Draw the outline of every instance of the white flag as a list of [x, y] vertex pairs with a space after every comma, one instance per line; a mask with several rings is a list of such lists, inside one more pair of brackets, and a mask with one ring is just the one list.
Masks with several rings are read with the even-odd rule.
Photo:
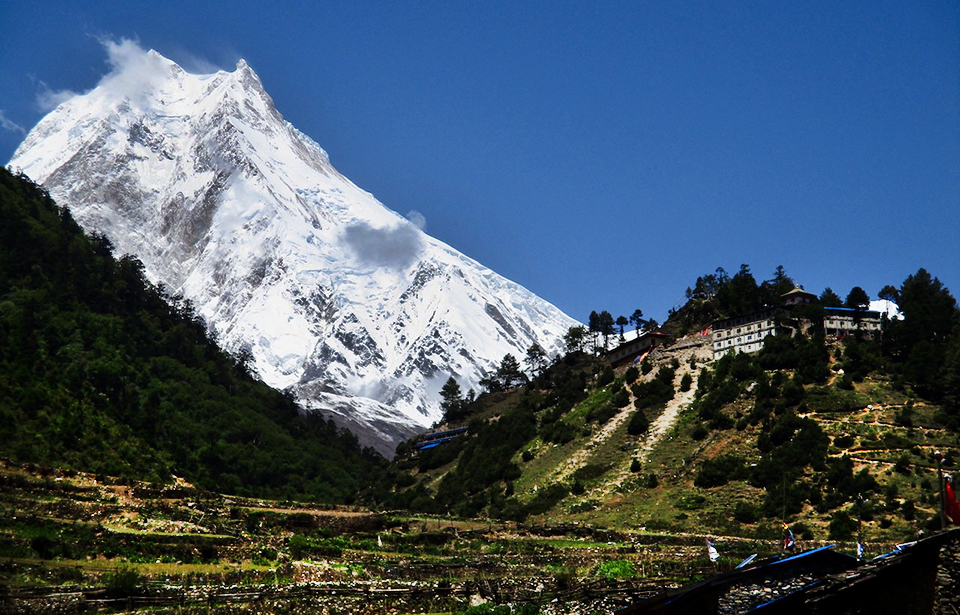
[[713, 543], [709, 539], [705, 539], [706, 541], [708, 556], [711, 562], [714, 563], [718, 560], [719, 554]]

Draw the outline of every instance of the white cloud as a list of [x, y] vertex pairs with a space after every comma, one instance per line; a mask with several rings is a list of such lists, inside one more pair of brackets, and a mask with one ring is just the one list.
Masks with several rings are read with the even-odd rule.
[[26, 130], [23, 126], [7, 118], [3, 110], [0, 110], [0, 127], [4, 130], [25, 134]]
[[[107, 91], [115, 90], [118, 95], [133, 92], [148, 92], [164, 80], [171, 66], [159, 55], [145, 50], [136, 39], [122, 37], [116, 40], [110, 37], [104, 36], [97, 39], [104, 49], [107, 55], [106, 61], [110, 69], [100, 80], [97, 86]], [[52, 110], [62, 103], [82, 93], [69, 90], [54, 90], [40, 80], [36, 97], [36, 104], [39, 110], [45, 113]], [[220, 70], [215, 64], [185, 51], [179, 51], [180, 64], [185, 70], [199, 74], [208, 74]], [[3, 127], [8, 128], [4, 122]]]
[[122, 38], [118, 41], [102, 38], [100, 42], [107, 53], [107, 63], [113, 70], [102, 78], [98, 86], [104, 90], [115, 90], [118, 95], [133, 92], [147, 93], [164, 80], [169, 70], [169, 65], [157, 54], [152, 54], [142, 48], [136, 40]]
[[54, 90], [48, 87], [45, 82], [40, 81], [37, 93], [35, 99], [36, 106], [40, 111], [45, 113], [51, 111], [62, 103], [80, 94], [70, 90]]
[[423, 214], [416, 210], [412, 210], [406, 215], [406, 219], [420, 230], [424, 230], [426, 227], [426, 219]]
[[365, 222], [359, 222], [345, 228], [344, 237], [346, 243], [360, 262], [369, 266], [403, 269], [415, 262], [423, 249], [421, 232], [411, 224], [401, 223], [393, 227], [377, 228]]

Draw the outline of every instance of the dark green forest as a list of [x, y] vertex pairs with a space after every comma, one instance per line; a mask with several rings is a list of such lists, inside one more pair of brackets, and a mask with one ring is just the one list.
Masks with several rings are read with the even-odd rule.
[[111, 243], [103, 236], [86, 236], [66, 208], [58, 207], [44, 190], [25, 178], [0, 169], [0, 457], [137, 479], [168, 482], [174, 474], [207, 489], [242, 495], [299, 498], [323, 502], [351, 502], [386, 464], [375, 452], [360, 449], [354, 436], [316, 414], [304, 414], [291, 398], [251, 377], [244, 365], [220, 349], [211, 339], [188, 301], [171, 297], [145, 279], [142, 263], [131, 257], [114, 258]]

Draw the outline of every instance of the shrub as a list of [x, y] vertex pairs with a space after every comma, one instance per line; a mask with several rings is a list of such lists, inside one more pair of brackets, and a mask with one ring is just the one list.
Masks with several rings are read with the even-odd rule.
[[608, 465], [594, 463], [585, 465], [577, 470], [572, 475], [572, 479], [575, 481], [579, 481], [588, 482], [600, 477], [610, 469]]
[[31, 539], [31, 547], [38, 555], [42, 559], [46, 560], [51, 559], [55, 556], [56, 544], [52, 539], [45, 535], [38, 535]]
[[698, 487], [709, 488], [724, 485], [730, 480], [746, 479], [747, 473], [744, 461], [741, 457], [733, 455], [723, 455], [716, 458], [704, 461], [694, 480], [694, 485]]
[[611, 401], [601, 405], [591, 410], [587, 417], [587, 421], [596, 421], [601, 424], [605, 423], [619, 412], [619, 408], [611, 399]]
[[847, 512], [843, 511], [837, 511], [832, 515], [829, 527], [829, 540], [845, 541], [850, 540], [857, 526], [857, 522], [851, 518]]
[[135, 570], [131, 568], [121, 567], [115, 572], [105, 574], [105, 584], [109, 595], [115, 597], [125, 597], [137, 592], [146, 581], [145, 577]]
[[744, 502], [738, 502], [734, 508], [733, 515], [735, 520], [741, 523], [752, 524], [757, 522], [761, 516], [757, 506]]
[[853, 380], [849, 373], [844, 373], [841, 377], [836, 380], [836, 386], [841, 389], [848, 390], [853, 390]]
[[681, 496], [676, 503], [676, 508], [683, 510], [697, 510], [703, 508], [706, 501], [706, 498], [702, 495], [695, 493], [686, 493]]
[[637, 473], [641, 470], [642, 466], [638, 459], [635, 458], [631, 461], [630, 470], [633, 473]]
[[614, 381], [615, 378], [613, 370], [610, 366], [606, 366], [601, 372], [598, 376], [597, 381], [597, 387], [602, 387]]
[[914, 502], [911, 500], [907, 500], [901, 505], [900, 509], [901, 515], [905, 520], [910, 521], [914, 520], [916, 515], [916, 508]]
[[855, 440], [853, 436], [846, 434], [844, 435], [836, 436], [833, 440], [833, 444], [838, 448], [848, 449], [854, 446]]
[[627, 431], [629, 435], [641, 435], [647, 432], [649, 428], [649, 420], [643, 410], [639, 409], [632, 414], [627, 426]]
[[626, 560], [613, 560], [602, 562], [597, 569], [597, 574], [609, 580], [624, 579], [632, 578], [636, 576], [636, 570], [634, 564]]
[[911, 475], [910, 462], [910, 458], [908, 454], [904, 453], [898, 459], [894, 466], [894, 470], [898, 473], [905, 475]]
[[797, 522], [791, 526], [791, 529], [796, 536], [803, 540], [814, 540], [814, 535], [811, 529], [802, 522]]
[[537, 515], [545, 513], [561, 501], [568, 493], [567, 487], [561, 484], [554, 484], [538, 492], [535, 498], [526, 507], [528, 514], [533, 515]]
[[622, 408], [628, 405], [630, 400], [628, 391], [623, 388], [616, 392], [611, 400], [612, 405], [617, 408]]
[[540, 434], [544, 442], [559, 444], [565, 444], [573, 440], [576, 436], [577, 429], [572, 425], [564, 421], [558, 421], [540, 430]]

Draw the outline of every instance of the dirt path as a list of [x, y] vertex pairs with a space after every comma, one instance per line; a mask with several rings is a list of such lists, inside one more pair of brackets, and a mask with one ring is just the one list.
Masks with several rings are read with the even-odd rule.
[[644, 465], [647, 461], [650, 453], [656, 445], [660, 443], [673, 428], [677, 421], [680, 411], [694, 401], [698, 378], [698, 373], [685, 369], [678, 373], [678, 378], [682, 378], [682, 374], [690, 373], [693, 379], [690, 390], [677, 394], [666, 406], [663, 412], [654, 420], [645, 436], [641, 439], [637, 451], [637, 459]]
[[551, 482], [559, 482], [564, 480], [577, 470], [585, 465], [588, 458], [593, 452], [595, 448], [611, 437], [614, 433], [630, 416], [634, 410], [634, 398], [631, 393], [629, 404], [616, 415], [605, 423], [602, 428], [587, 441], [583, 447], [574, 452], [551, 479]]
[[[700, 361], [707, 357], [711, 347], [702, 345], [687, 346], [676, 350], [667, 350], [664, 357], [657, 363], [663, 363], [676, 357], [681, 365], [675, 375], [674, 386], [677, 391], [684, 375], [689, 373], [694, 380], [689, 391], [677, 394], [665, 407], [663, 411], [652, 423], [646, 435], [638, 441], [637, 456], [641, 463], [646, 463], [650, 453], [671, 431], [676, 424], [680, 411], [693, 401], [696, 389], [699, 369], [690, 367], [690, 357], [696, 355]], [[562, 465], [550, 480], [559, 482], [567, 478], [578, 469], [584, 466], [595, 449], [610, 438], [623, 423], [628, 420], [634, 411], [634, 397], [631, 392], [629, 404], [612, 418]], [[625, 464], [617, 470], [615, 477], [599, 488], [591, 491], [591, 496], [609, 493], [619, 486], [631, 475], [630, 468], [631, 459], [627, 458]], [[649, 380], [654, 378], [657, 370], [653, 370], [642, 379]]]

